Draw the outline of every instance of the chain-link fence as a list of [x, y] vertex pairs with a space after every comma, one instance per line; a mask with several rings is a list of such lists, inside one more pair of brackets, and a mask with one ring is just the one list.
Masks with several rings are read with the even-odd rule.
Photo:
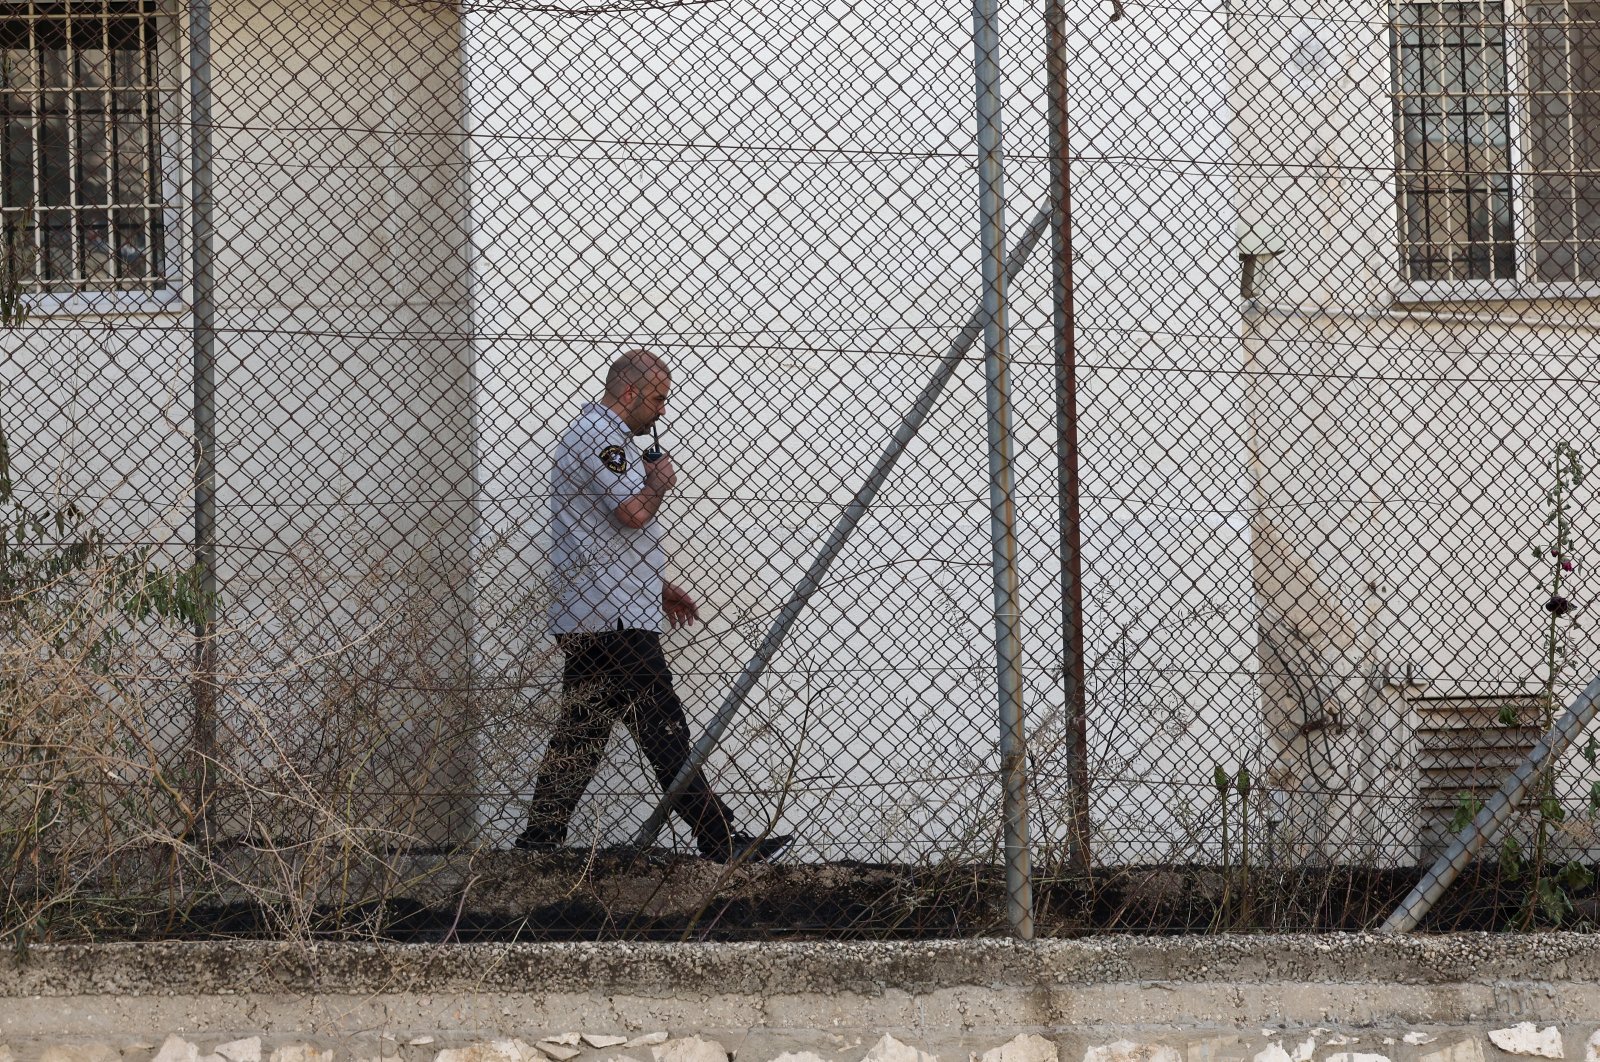
[[[378, 933], [424, 938], [951, 934], [1037, 930], [1363, 927], [1380, 924], [1530, 753], [1597, 668], [1588, 599], [1600, 225], [1600, 2], [1001, 3], [990, 79], [973, 9], [946, 2], [443, 2], [44, 0], [3, 4], [3, 365], [4, 705], [0, 720], [0, 851], [9, 883], [1, 928], [18, 941], [157, 934]], [[1458, 854], [1465, 869], [1425, 926], [1589, 922], [1600, 776], [1584, 717], [1527, 772], [1516, 811]], [[998, 155], [979, 136], [984, 100], [999, 105]]]

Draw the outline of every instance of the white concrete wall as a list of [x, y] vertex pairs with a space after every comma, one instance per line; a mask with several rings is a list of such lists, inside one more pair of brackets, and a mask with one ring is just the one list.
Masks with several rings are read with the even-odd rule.
[[[472, 423], [463, 75], [459, 13], [444, 5], [312, 3], [239, 5], [216, 12], [216, 107], [229, 126], [218, 139], [218, 231], [220, 522], [235, 652], [246, 671], [275, 670], [269, 680], [230, 687], [243, 738], [298, 747], [310, 760], [342, 739], [349, 764], [361, 764], [375, 822], [438, 840], [464, 836], [468, 823], [450, 790], [470, 783], [467, 632], [470, 597], [467, 562], [472, 520]], [[283, 661], [310, 665], [310, 684], [281, 672]]]
[[[1596, 394], [1583, 366], [1592, 355], [1597, 318], [1588, 302], [1491, 297], [1452, 304], [1417, 302], [1399, 282], [1389, 44], [1384, 6], [1257, 2], [1237, 14], [1233, 43], [1241, 247], [1278, 252], [1265, 266], [1258, 299], [1243, 315], [1258, 533], [1257, 580], [1267, 624], [1303, 646], [1301, 670], [1346, 725], [1341, 733], [1302, 734], [1307, 699], [1270, 681], [1266, 689], [1272, 780], [1309, 857], [1408, 861], [1416, 855], [1416, 760], [1408, 695], [1505, 692], [1542, 683], [1547, 565], [1531, 561], [1554, 480], [1546, 468], [1560, 440], [1597, 454], [1589, 409]], [[1427, 689], [1377, 689], [1361, 676], [1374, 667], [1410, 661], [1424, 664], [1434, 677]], [[1564, 700], [1592, 674], [1600, 655], [1588, 622], [1574, 633], [1573, 667], [1558, 686]], [[1562, 773], [1572, 808], [1585, 806], [1593, 771], [1575, 758]], [[1580, 493], [1575, 510], [1579, 542], [1593, 543], [1593, 506]], [[1583, 547], [1573, 597], [1581, 602], [1592, 545]]]
[[[970, 11], [957, 3], [910, 9], [841, 4], [790, 12], [745, 3], [574, 18], [490, 11], [471, 16], [478, 310], [488, 554], [484, 580], [525, 578], [531, 592], [486, 619], [484, 654], [504, 668], [535, 659], [528, 710], [491, 743], [489, 826], [516, 828], [552, 707], [554, 675], [540, 604], [546, 454], [556, 432], [617, 352], [643, 343], [664, 351], [680, 368], [665, 438], [680, 464], [680, 492], [665, 510], [679, 578], [703, 597], [709, 622], [668, 642], [691, 718], [705, 721], [943, 349], [977, 302], [976, 189], [972, 158]], [[1148, 21], [1106, 26], [1100, 4], [1072, 4], [1080, 341], [1085, 522], [1099, 848], [1107, 861], [1163, 856], [1176, 819], [1215, 761], [1256, 738], [1243, 456], [1238, 437], [1232, 205], [1225, 172], [1128, 161], [1175, 154], [1227, 157], [1222, 21], [1194, 15], [1176, 32]], [[771, 812], [787, 788], [780, 827], [798, 832], [804, 857], [916, 860], [989, 852], [998, 826], [982, 376], [977, 360], [965, 365], [712, 765], [746, 823]], [[1042, 845], [1065, 838], [1054, 430], [1047, 257], [1040, 252], [1015, 287], [1013, 329], [1027, 663]], [[1045, 196], [1043, 28], [1032, 9], [1005, 8], [1012, 238]], [[625, 737], [574, 826], [580, 840], [626, 838], [650, 788]], [[1104, 664], [1122, 631], [1131, 647], [1121, 668]]]

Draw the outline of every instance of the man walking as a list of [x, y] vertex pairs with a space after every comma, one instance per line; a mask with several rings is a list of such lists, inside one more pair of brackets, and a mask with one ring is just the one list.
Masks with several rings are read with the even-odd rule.
[[[633, 440], [653, 428], [665, 410], [672, 380], [664, 360], [646, 349], [624, 352], [608, 369], [602, 401], [586, 403], [558, 442], [552, 474], [552, 560], [555, 588], [550, 627], [564, 656], [562, 711], [545, 753], [531, 803], [529, 823], [514, 843], [523, 850], [551, 850], [563, 843], [574, 808], [599, 768], [614, 723], [626, 722], [665, 791], [688, 760], [690, 749], [687, 721], [661, 647], [660, 634], [666, 622], [677, 628], [698, 621], [698, 607], [690, 594], [664, 579], [665, 557], [657, 515], [677, 479], [670, 454], [647, 461]], [[752, 836], [734, 830], [729, 810], [698, 772], [672, 808], [689, 824], [702, 855], [721, 862], [761, 862], [790, 843], [787, 835]]]

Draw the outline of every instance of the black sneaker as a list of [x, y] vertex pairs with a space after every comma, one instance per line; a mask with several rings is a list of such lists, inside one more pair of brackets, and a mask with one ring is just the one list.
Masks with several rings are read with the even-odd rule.
[[758, 836], [735, 832], [730, 838], [727, 848], [707, 852], [705, 857], [715, 862], [727, 864], [752, 864], [766, 862], [783, 850], [792, 842], [792, 836], [787, 834], [773, 834]]
[[512, 843], [513, 849], [532, 852], [551, 852], [558, 851], [562, 846], [561, 842], [549, 839], [548, 836], [534, 832], [529, 828], [522, 831]]

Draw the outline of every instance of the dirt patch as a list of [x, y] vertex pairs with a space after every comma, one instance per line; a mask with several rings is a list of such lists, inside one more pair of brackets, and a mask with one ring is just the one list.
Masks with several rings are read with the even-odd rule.
[[[926, 939], [1007, 934], [1004, 868], [980, 863], [917, 866], [853, 863], [728, 867], [675, 853], [623, 849], [535, 854], [511, 851], [397, 853], [333, 874], [320, 867], [286, 867], [281, 858], [241, 848], [210, 853], [206, 875], [167, 852], [79, 882], [74, 894], [43, 906], [28, 926], [0, 926], [8, 937], [37, 942], [223, 939], [364, 939], [415, 942], [623, 940]], [[1071, 936], [1101, 932], [1173, 933], [1360, 930], [1377, 926], [1409, 892], [1421, 873], [1415, 868], [1311, 867], [1227, 872], [1205, 866], [1101, 868], [1086, 876], [1040, 872], [1035, 883], [1036, 923], [1041, 936]], [[1568, 902], [1559, 921], [1530, 902], [1530, 871], [1509, 877], [1491, 862], [1470, 867], [1424, 923], [1424, 930], [1482, 930], [1591, 925], [1600, 920], [1600, 902], [1592, 885], [1563, 894]]]

